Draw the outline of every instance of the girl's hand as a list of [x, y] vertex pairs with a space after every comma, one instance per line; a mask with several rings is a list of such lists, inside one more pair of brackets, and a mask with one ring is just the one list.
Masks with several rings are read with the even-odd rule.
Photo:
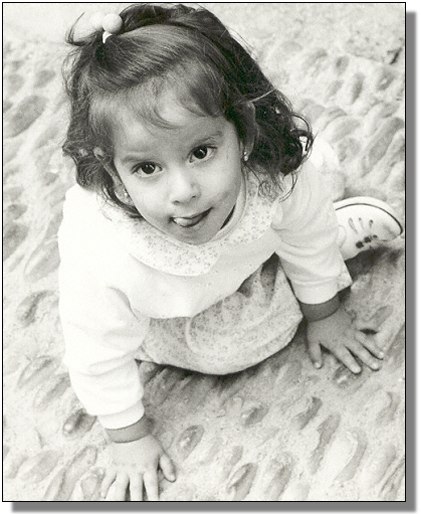
[[166, 480], [172, 481], [176, 479], [174, 464], [154, 436], [150, 434], [138, 440], [126, 443], [111, 443], [114, 465], [106, 474], [101, 489], [102, 497], [109, 501], [125, 501], [126, 493], [128, 487], [131, 501], [143, 501], [143, 490], [145, 490], [149, 501], [159, 501], [158, 482], [158, 472], [160, 467]]
[[309, 321], [307, 327], [307, 333], [308, 349], [310, 357], [317, 369], [323, 365], [321, 348], [322, 346], [328, 350], [341, 362], [354, 373], [361, 373], [361, 368], [354, 357], [356, 357], [373, 370], [378, 370], [380, 367], [379, 359], [383, 359], [384, 354], [374, 341], [374, 337], [365, 335], [364, 333], [358, 330], [349, 314], [340, 306], [337, 311], [326, 318], [316, 321]]

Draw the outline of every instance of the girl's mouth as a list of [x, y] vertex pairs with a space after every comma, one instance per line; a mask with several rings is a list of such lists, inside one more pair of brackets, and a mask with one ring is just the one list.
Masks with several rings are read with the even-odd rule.
[[183, 228], [190, 228], [195, 226], [199, 224], [209, 213], [211, 209], [209, 209], [197, 215], [182, 217], [173, 217], [171, 218], [174, 223]]

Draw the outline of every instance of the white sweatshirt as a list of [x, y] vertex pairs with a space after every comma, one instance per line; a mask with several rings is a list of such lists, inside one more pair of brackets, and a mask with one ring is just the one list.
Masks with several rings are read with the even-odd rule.
[[[59, 272], [60, 310], [66, 348], [65, 357], [74, 390], [89, 413], [97, 415], [105, 428], [122, 428], [135, 422], [145, 414], [142, 403], [143, 389], [135, 359], [146, 359], [141, 349], [152, 320], [175, 318], [190, 319], [230, 295], [274, 253], [278, 255], [296, 296], [301, 302], [315, 304], [327, 301], [351, 281], [336, 243], [338, 227], [329, 192], [315, 168], [308, 161], [297, 174], [295, 187], [288, 196], [293, 177], [285, 177], [285, 198], [269, 199], [259, 195], [256, 180], [251, 173], [244, 182], [232, 218], [213, 240], [202, 245], [189, 245], [171, 239], [143, 221], [130, 219], [119, 209], [103, 202], [97, 195], [75, 186], [68, 191], [64, 206], [64, 218], [59, 233], [61, 263]], [[294, 325], [300, 321], [296, 315]], [[183, 366], [189, 369], [189, 361]]]

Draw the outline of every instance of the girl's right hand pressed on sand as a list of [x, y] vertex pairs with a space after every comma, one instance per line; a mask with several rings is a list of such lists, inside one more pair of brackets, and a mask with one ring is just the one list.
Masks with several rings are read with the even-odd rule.
[[307, 333], [308, 349], [310, 357], [316, 368], [322, 367], [322, 354], [321, 347], [323, 347], [332, 353], [341, 362], [349, 369], [356, 374], [361, 372], [361, 368], [356, 359], [357, 358], [364, 364], [373, 370], [380, 370], [380, 363], [384, 356], [382, 351], [375, 342], [374, 336], [365, 335], [359, 328], [342, 306], [338, 310], [328, 317], [318, 321], [308, 322], [307, 329]]
[[172, 481], [176, 479], [174, 464], [155, 437], [150, 434], [138, 440], [126, 443], [111, 443], [114, 464], [112, 468], [108, 470], [104, 478], [101, 490], [102, 497], [109, 501], [125, 501], [127, 489], [129, 489], [131, 501], [143, 501], [143, 493], [145, 489], [148, 501], [158, 501], [159, 497], [158, 476], [160, 468], [166, 480]]

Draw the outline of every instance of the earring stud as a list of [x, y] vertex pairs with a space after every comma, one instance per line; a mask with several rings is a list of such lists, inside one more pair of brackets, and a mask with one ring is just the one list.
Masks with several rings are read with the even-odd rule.
[[243, 159], [246, 163], [248, 161], [249, 157], [248, 153], [245, 151], [243, 153]]

